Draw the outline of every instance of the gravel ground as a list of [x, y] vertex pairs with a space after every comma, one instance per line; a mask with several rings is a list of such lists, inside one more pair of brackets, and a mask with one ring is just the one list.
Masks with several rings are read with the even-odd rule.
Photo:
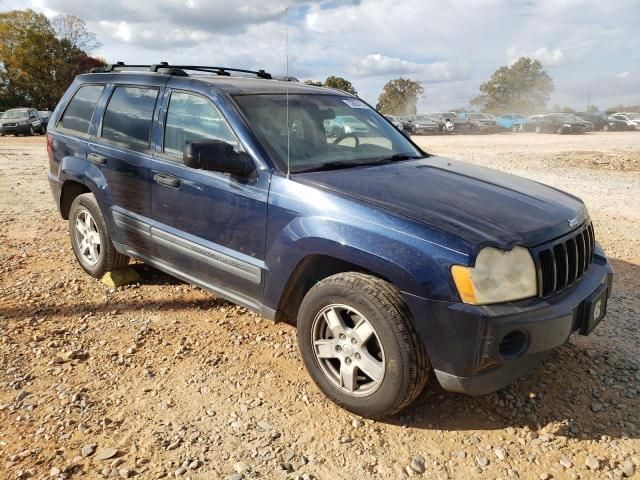
[[608, 315], [591, 337], [574, 337], [541, 367], [500, 392], [477, 399], [443, 392], [433, 378], [420, 399], [400, 416], [376, 422], [356, 417], [327, 401], [304, 372], [292, 326], [276, 324], [143, 265], [135, 265], [142, 278], [137, 284], [112, 290], [83, 273], [75, 261], [67, 238], [66, 223], [58, 217], [46, 183], [47, 163], [44, 138], [0, 138], [0, 440], [0, 478], [49, 478], [334, 479], [402, 478], [415, 476], [433, 479], [460, 478], [590, 479], [640, 477], [640, 355], [640, 131], [572, 136], [521, 134], [514, 135], [418, 137], [428, 151], [519, 174], [566, 190], [584, 198], [594, 219], [597, 237], [611, 258], [616, 274]]

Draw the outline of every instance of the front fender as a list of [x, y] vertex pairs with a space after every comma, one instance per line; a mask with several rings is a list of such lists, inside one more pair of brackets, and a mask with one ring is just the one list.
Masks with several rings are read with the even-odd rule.
[[[294, 184], [286, 195], [278, 193], [270, 199], [266, 257], [267, 271], [264, 300], [271, 307], [276, 306], [289, 279], [296, 268], [307, 256], [322, 255], [348, 262], [385, 278], [405, 293], [434, 300], [448, 300], [457, 299], [457, 293], [450, 277], [450, 264], [467, 264], [469, 255], [458, 240], [450, 239], [448, 234], [415, 222], [329, 192], [321, 192], [306, 185]], [[275, 176], [271, 189], [279, 188], [278, 182], [294, 183]], [[292, 187], [296, 194], [295, 198], [290, 195]]]

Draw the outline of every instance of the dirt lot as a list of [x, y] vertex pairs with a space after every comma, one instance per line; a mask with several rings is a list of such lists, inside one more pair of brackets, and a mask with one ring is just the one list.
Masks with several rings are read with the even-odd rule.
[[76, 263], [67, 238], [66, 223], [58, 217], [48, 189], [45, 138], [0, 138], [0, 321], [2, 365], [0, 372], [0, 478], [96, 478], [109, 477], [221, 479], [338, 479], [405, 478], [424, 460], [424, 478], [581, 479], [640, 477], [640, 132], [564, 136], [530, 134], [417, 138], [428, 151], [519, 174], [566, 190], [585, 199], [595, 223], [596, 235], [612, 259], [616, 276], [607, 318], [591, 337], [574, 337], [545, 364], [503, 391], [477, 399], [443, 392], [433, 381], [414, 405], [400, 416], [377, 422], [357, 418], [326, 400], [303, 370], [292, 327], [273, 323], [145, 266], [137, 265], [142, 280], [138, 284], [112, 290], [86, 275]]

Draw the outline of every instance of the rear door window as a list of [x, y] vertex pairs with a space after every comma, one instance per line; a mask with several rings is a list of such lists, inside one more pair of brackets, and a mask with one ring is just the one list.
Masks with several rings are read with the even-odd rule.
[[104, 114], [102, 124], [101, 137], [135, 149], [148, 149], [150, 144], [150, 136], [154, 111], [159, 91], [157, 88], [141, 87], [117, 86], [113, 93]]
[[86, 85], [79, 88], [69, 103], [61, 119], [58, 123], [58, 127], [84, 134], [88, 134], [91, 120], [97, 103], [104, 89], [104, 85]]

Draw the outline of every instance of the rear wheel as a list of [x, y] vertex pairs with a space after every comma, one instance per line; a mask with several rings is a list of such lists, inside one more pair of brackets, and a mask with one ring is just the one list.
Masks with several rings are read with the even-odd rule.
[[298, 342], [306, 368], [316, 384], [329, 398], [341, 407], [366, 417], [379, 417], [394, 414], [410, 404], [420, 393], [427, 381], [430, 365], [423, 345], [415, 330], [411, 315], [398, 290], [386, 281], [364, 274], [351, 272], [333, 275], [316, 284], [306, 295], [300, 307], [298, 318]]
[[126, 267], [130, 258], [116, 251], [109, 236], [104, 219], [93, 194], [88, 193], [77, 196], [71, 206], [69, 217], [69, 234], [75, 256], [84, 270], [91, 275], [100, 279], [106, 272]]

